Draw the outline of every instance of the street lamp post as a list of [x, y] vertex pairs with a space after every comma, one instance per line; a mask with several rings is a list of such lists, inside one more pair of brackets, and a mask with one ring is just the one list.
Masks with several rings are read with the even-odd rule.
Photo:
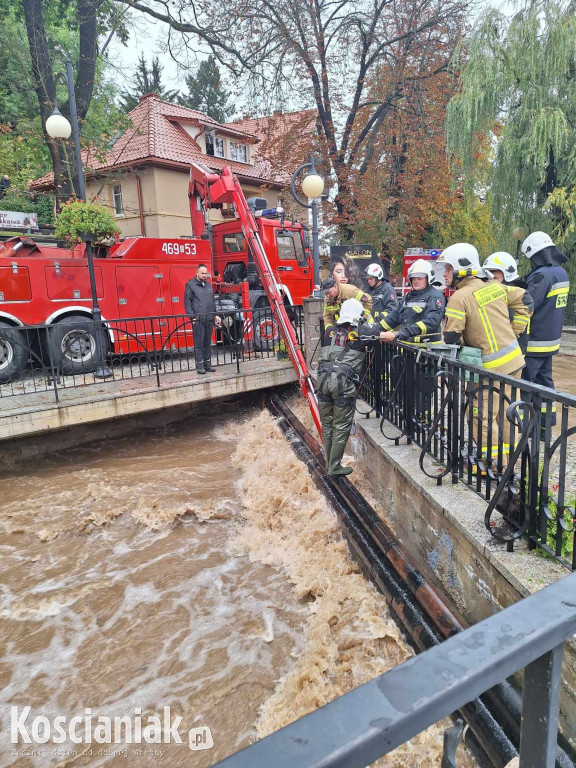
[[[52, 138], [67, 140], [72, 133], [74, 142], [75, 160], [79, 194], [81, 200], [86, 202], [86, 195], [79, 134], [79, 124], [76, 103], [72, 65], [71, 60], [66, 59], [66, 73], [60, 72], [55, 75], [55, 82], [59, 80], [67, 86], [72, 124], [60, 113], [56, 96], [54, 98], [54, 109], [52, 114], [46, 121], [46, 131]], [[98, 300], [91, 242], [91, 238], [88, 234], [84, 237], [92, 298], [92, 314], [94, 325], [94, 333], [96, 348], [96, 369], [94, 373], [96, 378], [108, 378], [114, 375], [105, 362], [101, 336], [102, 330], [102, 317]]]
[[[291, 180], [291, 191], [292, 195], [298, 204], [312, 210], [312, 243], [314, 275], [314, 281], [315, 285], [320, 285], [319, 264], [319, 243], [318, 232], [317, 199], [322, 195], [324, 188], [324, 180], [316, 172], [314, 155], [311, 155], [310, 162], [303, 164], [296, 169], [292, 175]], [[312, 203], [307, 203], [301, 200], [298, 196], [295, 189], [295, 182], [300, 172], [306, 169], [310, 169], [310, 171], [304, 178], [302, 182], [302, 191]]]

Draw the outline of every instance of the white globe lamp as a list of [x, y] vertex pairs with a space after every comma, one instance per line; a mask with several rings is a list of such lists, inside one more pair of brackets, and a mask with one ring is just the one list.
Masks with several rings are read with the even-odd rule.
[[324, 190], [324, 180], [317, 174], [313, 173], [307, 175], [302, 182], [302, 190], [309, 199], [314, 199], [320, 197]]
[[56, 108], [52, 115], [46, 120], [46, 131], [51, 138], [58, 139], [67, 139], [71, 136], [72, 128], [70, 122]]

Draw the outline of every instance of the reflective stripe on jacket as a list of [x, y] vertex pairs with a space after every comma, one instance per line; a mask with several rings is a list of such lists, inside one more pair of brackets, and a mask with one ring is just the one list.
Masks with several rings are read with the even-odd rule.
[[372, 316], [375, 321], [388, 314], [396, 308], [398, 304], [398, 300], [394, 288], [387, 282], [383, 281], [373, 288], [368, 288], [368, 292], [372, 300]]
[[527, 354], [531, 356], [537, 356], [556, 355], [559, 350], [566, 306], [570, 287], [568, 276], [563, 267], [547, 265], [534, 269], [527, 277], [527, 289], [531, 294], [534, 301], [534, 313], [531, 321], [528, 341]]
[[529, 311], [519, 294], [509, 292], [495, 280], [485, 281], [473, 276], [462, 279], [457, 285], [455, 293], [449, 299], [445, 314], [446, 318], [444, 334], [447, 341], [452, 342], [451, 335], [461, 336], [465, 345], [481, 349], [483, 367], [505, 374], [513, 373], [524, 366], [524, 358], [509, 318], [509, 309], [522, 317], [529, 318]]
[[370, 320], [372, 307], [372, 300], [369, 294], [351, 284], [338, 283], [339, 294], [335, 299], [330, 299], [327, 295], [325, 298], [323, 316], [325, 328], [335, 324], [339, 315], [341, 306], [344, 301], [351, 298], [355, 298], [363, 304], [364, 310], [364, 317]]
[[[397, 337], [398, 341], [417, 343], [416, 338], [431, 335], [441, 334], [445, 299], [442, 293], [428, 285], [424, 290], [418, 291], [411, 290], [405, 297], [401, 299], [396, 308], [383, 318], [379, 318], [379, 324], [386, 332], [401, 327]], [[442, 343], [439, 337], [435, 343]], [[423, 342], [422, 347], [427, 345]]]

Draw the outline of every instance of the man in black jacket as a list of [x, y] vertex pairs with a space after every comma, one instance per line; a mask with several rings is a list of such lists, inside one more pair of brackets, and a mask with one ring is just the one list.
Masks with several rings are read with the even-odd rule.
[[373, 263], [368, 266], [364, 272], [365, 277], [369, 287], [368, 292], [372, 299], [372, 316], [375, 321], [378, 321], [397, 308], [398, 302], [395, 290], [385, 279], [383, 268], [378, 263]]
[[211, 339], [214, 322], [218, 328], [221, 324], [221, 318], [215, 314], [216, 310], [213, 289], [208, 281], [209, 273], [206, 264], [200, 264], [197, 269], [196, 276], [185, 285], [184, 302], [185, 311], [193, 325], [194, 349], [197, 374], [202, 374], [215, 371], [211, 364]]

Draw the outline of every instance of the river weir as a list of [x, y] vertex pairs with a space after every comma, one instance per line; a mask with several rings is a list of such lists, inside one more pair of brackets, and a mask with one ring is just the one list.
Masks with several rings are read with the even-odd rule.
[[[198, 418], [115, 440], [102, 441], [5, 471], [0, 478], [0, 603], [2, 715], [1, 766], [208, 766], [408, 659], [413, 653], [389, 613], [385, 600], [365, 579], [348, 553], [337, 519], [267, 412], [248, 408], [232, 417], [220, 415]], [[82, 743], [10, 744], [10, 707], [31, 708], [26, 726], [36, 717], [85, 717], [79, 732], [84, 738], [87, 711], [95, 725], [99, 717], [132, 719], [133, 737], [136, 718], [160, 717], [163, 729], [160, 743], [103, 744], [83, 738]], [[429, 768], [440, 765], [444, 725], [433, 727], [377, 763], [392, 768]], [[187, 733], [209, 727], [214, 746], [190, 752]], [[170, 723], [182, 717], [178, 730], [184, 743], [164, 740]]]

